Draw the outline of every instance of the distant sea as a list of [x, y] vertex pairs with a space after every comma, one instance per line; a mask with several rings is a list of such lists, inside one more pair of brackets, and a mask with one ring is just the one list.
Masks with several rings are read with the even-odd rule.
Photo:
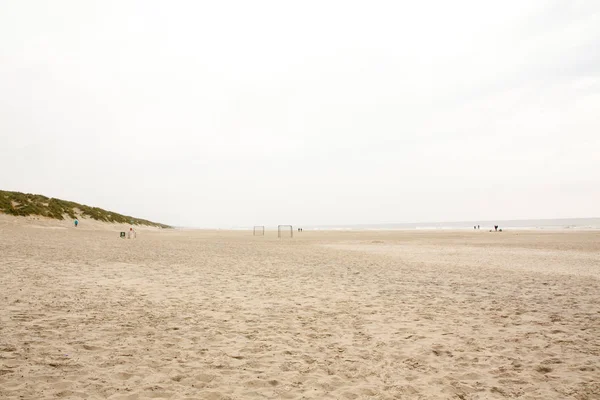
[[481, 229], [489, 230], [494, 228], [494, 225], [498, 225], [500, 229], [543, 230], [560, 230], [564, 229], [581, 230], [600, 230], [600, 218], [568, 218], [566, 219], [541, 219], [519, 220], [473, 221], [447, 222], [407, 223], [373, 224], [339, 225], [315, 226], [305, 226], [306, 229], [321, 230], [442, 230], [469, 229], [473, 230], [473, 227], [479, 225]]

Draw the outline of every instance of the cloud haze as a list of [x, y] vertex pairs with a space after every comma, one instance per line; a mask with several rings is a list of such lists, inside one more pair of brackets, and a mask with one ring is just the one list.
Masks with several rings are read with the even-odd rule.
[[240, 1], [200, 2], [119, 1], [91, 2], [69, 1], [0, 1], [0, 188], [45, 194], [176, 225], [222, 227], [250, 225], [375, 223], [491, 219], [583, 217], [600, 216], [600, 1], [557, 1], [456, 2]]

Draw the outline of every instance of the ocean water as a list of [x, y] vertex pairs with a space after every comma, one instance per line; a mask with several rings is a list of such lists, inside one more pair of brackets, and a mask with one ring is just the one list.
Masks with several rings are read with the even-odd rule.
[[474, 221], [446, 222], [408, 223], [372, 224], [344, 225], [335, 225], [306, 227], [306, 229], [323, 230], [443, 230], [468, 229], [473, 230], [474, 226], [479, 225], [482, 230], [494, 229], [494, 225], [498, 225], [500, 229], [513, 229], [532, 230], [536, 229], [557, 230], [567, 229], [578, 230], [600, 230], [600, 218], [569, 218], [565, 219], [541, 219], [519, 220]]

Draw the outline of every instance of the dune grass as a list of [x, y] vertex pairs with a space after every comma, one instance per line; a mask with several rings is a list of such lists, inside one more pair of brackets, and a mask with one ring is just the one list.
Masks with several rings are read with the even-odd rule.
[[104, 222], [119, 223], [125, 223], [137, 225], [142, 225], [166, 228], [170, 228], [170, 226], [109, 211], [96, 207], [92, 207], [69, 201], [53, 198], [49, 198], [45, 196], [37, 194], [29, 194], [18, 192], [4, 191], [0, 190], [0, 213], [3, 213], [16, 216], [29, 216], [36, 215], [61, 220], [67, 217], [74, 219], [78, 217], [85, 217]]

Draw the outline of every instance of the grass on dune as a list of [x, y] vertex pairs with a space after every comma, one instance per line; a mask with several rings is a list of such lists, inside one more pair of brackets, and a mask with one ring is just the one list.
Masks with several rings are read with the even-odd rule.
[[16, 216], [29, 216], [36, 215], [61, 220], [67, 217], [74, 219], [78, 217], [85, 217], [104, 222], [119, 223], [132, 223], [136, 225], [142, 225], [166, 228], [171, 226], [112, 212], [96, 207], [92, 207], [69, 201], [53, 198], [49, 198], [45, 196], [37, 194], [29, 194], [18, 192], [4, 191], [0, 190], [0, 213], [3, 213]]

